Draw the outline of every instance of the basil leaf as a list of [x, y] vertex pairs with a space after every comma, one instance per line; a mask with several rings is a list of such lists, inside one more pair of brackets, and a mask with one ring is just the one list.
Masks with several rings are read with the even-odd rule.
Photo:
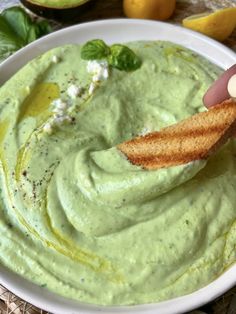
[[81, 58], [85, 60], [95, 60], [106, 59], [110, 53], [110, 48], [106, 45], [104, 41], [99, 39], [95, 39], [86, 43], [82, 48], [81, 53]]
[[21, 38], [24, 43], [27, 44], [28, 31], [32, 25], [32, 22], [30, 18], [22, 8], [18, 7], [12, 7], [3, 11], [1, 15], [5, 20], [11, 27], [19, 38]]
[[42, 21], [35, 24], [33, 24], [29, 30], [27, 38], [27, 42], [29, 43], [32, 42], [38, 38], [39, 38], [51, 32], [52, 31], [51, 27], [48, 23], [47, 21]]
[[6, 59], [12, 54], [17, 51], [16, 47], [11, 46], [7, 45], [3, 46], [0, 46], [0, 63], [4, 61]]
[[24, 43], [21, 38], [18, 38], [15, 33], [14, 31], [5, 20], [1, 15], [0, 18], [0, 55], [5, 55], [9, 53], [7, 52], [13, 52], [21, 48], [24, 44]]
[[33, 22], [26, 12], [22, 8], [18, 7], [12, 7], [3, 11], [0, 16], [0, 62], [14, 52], [26, 45], [32, 41], [50, 32], [51, 28], [47, 21], [37, 22]]
[[52, 28], [46, 20], [44, 20], [39, 22], [35, 25], [37, 29], [36, 34], [37, 34], [37, 38], [44, 36], [51, 32], [52, 32]]
[[107, 60], [110, 66], [118, 69], [122, 71], [132, 71], [136, 70], [141, 67], [142, 61], [131, 49], [126, 46], [119, 44], [115, 44], [110, 47], [106, 45], [104, 41], [99, 39], [98, 39], [87, 42], [82, 48], [81, 51], [81, 58], [87, 60], [98, 60], [103, 59]]
[[119, 44], [115, 44], [111, 46], [111, 55], [109, 55], [108, 60], [108, 61], [111, 66], [120, 70], [127, 71], [127, 72], [136, 70], [141, 67], [142, 62], [140, 58], [129, 48], [126, 46]]

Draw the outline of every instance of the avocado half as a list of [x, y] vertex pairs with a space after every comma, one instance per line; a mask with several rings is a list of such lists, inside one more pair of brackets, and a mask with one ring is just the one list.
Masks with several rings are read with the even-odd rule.
[[60, 21], [65, 22], [78, 20], [81, 13], [91, 8], [95, 1], [96, 0], [21, 0], [24, 6], [36, 14], [43, 17]]

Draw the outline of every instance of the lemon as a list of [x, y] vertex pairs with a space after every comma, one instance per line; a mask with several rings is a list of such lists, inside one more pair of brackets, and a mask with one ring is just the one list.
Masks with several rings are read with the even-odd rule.
[[176, 0], [123, 0], [123, 4], [124, 12], [127, 17], [133, 18], [150, 19], [161, 20], [165, 20], [169, 18], [173, 13], [175, 9], [176, 4]]
[[236, 26], [236, 7], [229, 8], [218, 10], [212, 13], [206, 13], [195, 15], [190, 16], [186, 18], [182, 21], [183, 25], [184, 26], [193, 30], [204, 34], [217, 40], [222, 41], [229, 37], [233, 31]]

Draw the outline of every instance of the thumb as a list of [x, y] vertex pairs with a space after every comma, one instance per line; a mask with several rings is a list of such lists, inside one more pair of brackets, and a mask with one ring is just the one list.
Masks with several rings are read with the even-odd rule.
[[[216, 80], [206, 93], [203, 98], [203, 101], [206, 107], [210, 107], [222, 102], [227, 99], [231, 97], [236, 97], [232, 94], [236, 91], [233, 90], [236, 89], [236, 87], [232, 88], [233, 84], [236, 83], [236, 77], [235, 79], [236, 71], [236, 64], [235, 64], [226, 71], [220, 76], [218, 80]], [[230, 93], [229, 95], [228, 87], [229, 83]]]

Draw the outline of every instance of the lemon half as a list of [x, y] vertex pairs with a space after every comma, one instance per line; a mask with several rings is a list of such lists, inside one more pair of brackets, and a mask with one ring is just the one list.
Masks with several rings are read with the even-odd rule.
[[222, 41], [229, 37], [232, 33], [236, 26], [236, 7], [229, 8], [218, 10], [212, 13], [206, 13], [189, 16], [182, 21], [183, 25], [184, 26], [195, 31], [197, 31], [204, 34], [217, 40]]

